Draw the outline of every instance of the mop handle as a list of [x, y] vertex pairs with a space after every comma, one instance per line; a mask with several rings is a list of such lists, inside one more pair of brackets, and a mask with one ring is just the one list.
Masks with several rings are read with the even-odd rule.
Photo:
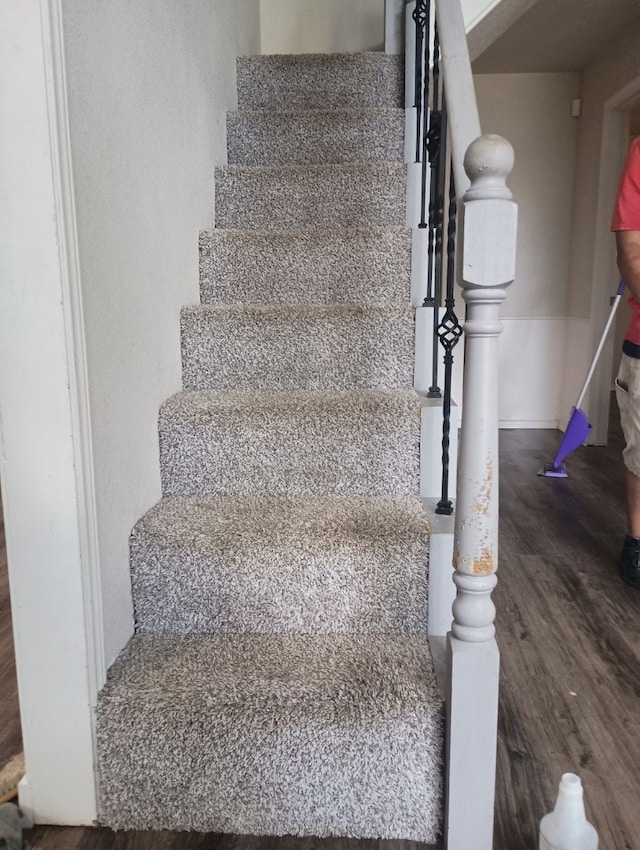
[[625, 283], [621, 282], [618, 287], [611, 311], [592, 362], [590, 369], [583, 385], [580, 395], [576, 404], [576, 408], [581, 408], [582, 402], [586, 393], [595, 370], [598, 360], [614, 318], [623, 293], [625, 288]]

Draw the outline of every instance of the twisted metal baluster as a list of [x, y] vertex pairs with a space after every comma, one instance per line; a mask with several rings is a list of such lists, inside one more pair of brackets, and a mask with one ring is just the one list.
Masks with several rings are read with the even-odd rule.
[[454, 360], [453, 351], [462, 334], [462, 328], [455, 312], [454, 282], [455, 278], [456, 223], [457, 205], [453, 169], [452, 165], [450, 169], [448, 219], [445, 312], [438, 329], [438, 337], [444, 349], [444, 388], [443, 411], [442, 462], [442, 482], [441, 497], [436, 508], [436, 513], [447, 515], [453, 514], [453, 506], [449, 494], [449, 462], [452, 370]]

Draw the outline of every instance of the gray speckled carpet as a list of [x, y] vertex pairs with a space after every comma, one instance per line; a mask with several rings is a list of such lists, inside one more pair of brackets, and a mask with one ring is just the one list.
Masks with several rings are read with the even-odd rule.
[[202, 305], [184, 308], [182, 312], [182, 344], [183, 386], [187, 389], [233, 389], [282, 392], [370, 389], [411, 386], [414, 360], [414, 310], [409, 306], [391, 304], [358, 306], [348, 305]]
[[287, 166], [226, 166], [215, 169], [215, 227], [233, 229], [327, 228], [361, 226], [403, 225], [405, 221], [406, 168], [402, 163], [373, 162], [362, 164]]
[[239, 111], [229, 115], [229, 162], [216, 172], [216, 229], [200, 236], [200, 305], [184, 307], [181, 317], [183, 391], [163, 403], [158, 421], [163, 499], [135, 524], [130, 543], [136, 633], [110, 670], [97, 706], [100, 821], [117, 829], [156, 829], [408, 839], [435, 843], [441, 834], [443, 801], [443, 704], [435, 682], [427, 636], [428, 530], [418, 495], [419, 401], [412, 388], [414, 317], [409, 305], [410, 235], [404, 229], [404, 167], [402, 163], [402, 69], [396, 57], [367, 54], [350, 56], [263, 56], [238, 60]]
[[200, 286], [202, 303], [235, 304], [306, 304], [353, 305], [398, 303], [405, 306], [409, 303], [411, 236], [410, 232], [400, 227], [337, 228], [333, 229], [295, 229], [279, 231], [253, 230], [222, 230], [206, 231], [200, 234]]

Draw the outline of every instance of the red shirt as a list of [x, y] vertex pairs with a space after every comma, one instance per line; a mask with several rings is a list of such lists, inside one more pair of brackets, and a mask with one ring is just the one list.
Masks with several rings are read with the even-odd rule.
[[[611, 231], [640, 231], [640, 137], [631, 143], [620, 179], [612, 220]], [[633, 311], [626, 339], [634, 345], [640, 346], [640, 306], [633, 297], [629, 297], [629, 303]]]

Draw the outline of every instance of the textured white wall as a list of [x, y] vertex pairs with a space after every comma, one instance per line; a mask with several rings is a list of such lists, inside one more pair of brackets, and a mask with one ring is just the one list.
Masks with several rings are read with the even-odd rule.
[[515, 150], [515, 166], [508, 182], [519, 208], [516, 280], [509, 290], [501, 312], [505, 320], [505, 329], [500, 343], [501, 370], [500, 418], [502, 427], [553, 427], [559, 415], [562, 387], [562, 367], [565, 351], [565, 331], [571, 248], [571, 228], [578, 121], [570, 116], [571, 100], [579, 95], [579, 75], [559, 74], [479, 75], [474, 78], [483, 132], [500, 133], [511, 142]]
[[[382, 49], [384, 42], [384, 0], [280, 0], [260, 0], [261, 31], [261, 52], [266, 54], [283, 53], [318, 53], [345, 52], [349, 53]], [[467, 28], [474, 26], [502, 0], [462, 0], [463, 15]], [[524, 0], [509, 0], [521, 4]]]
[[260, 0], [261, 52], [266, 54], [283, 53], [322, 53], [341, 52], [350, 53], [382, 49], [384, 42], [384, 0], [289, 0]]
[[107, 664], [113, 659], [131, 633], [132, 617], [128, 563], [128, 536], [136, 519], [160, 497], [157, 418], [160, 403], [180, 388], [179, 310], [182, 305], [198, 301], [198, 230], [212, 224], [214, 164], [225, 162], [225, 111], [235, 106], [235, 55], [259, 52], [259, 0], [113, 0], [109, 2], [64, 0], [64, 21], [73, 165], [75, 183], [90, 390]]
[[519, 74], [515, 75], [478, 75], [474, 78], [483, 132], [498, 133], [510, 141], [515, 151], [515, 167], [509, 178], [509, 186], [519, 207], [517, 258], [517, 280], [509, 292], [502, 313], [508, 317], [556, 317], [565, 315], [569, 272], [572, 209], [578, 121], [570, 116], [571, 99], [579, 96], [580, 83], [578, 74]]

